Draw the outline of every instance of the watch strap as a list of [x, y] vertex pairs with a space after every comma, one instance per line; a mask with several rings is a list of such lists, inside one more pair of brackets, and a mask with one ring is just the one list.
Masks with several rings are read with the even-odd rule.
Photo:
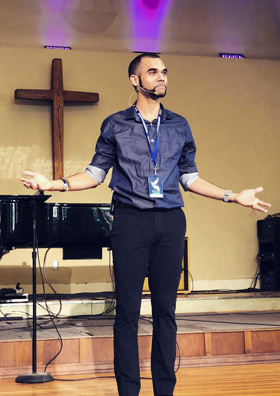
[[227, 203], [230, 203], [229, 198], [229, 197], [232, 192], [231, 190], [226, 190], [225, 195], [224, 193], [223, 201]]

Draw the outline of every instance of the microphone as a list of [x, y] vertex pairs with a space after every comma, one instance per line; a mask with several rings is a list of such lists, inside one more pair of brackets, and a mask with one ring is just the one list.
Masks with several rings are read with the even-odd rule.
[[140, 86], [139, 84], [137, 87], [141, 93], [146, 93], [151, 94], [156, 96], [160, 95], [155, 91], [155, 87], [153, 90], [149, 90], [145, 88]]

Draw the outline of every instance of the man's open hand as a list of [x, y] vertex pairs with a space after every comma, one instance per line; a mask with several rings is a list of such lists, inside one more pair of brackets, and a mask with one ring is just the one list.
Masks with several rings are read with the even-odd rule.
[[48, 179], [48, 178], [41, 174], [36, 172], [27, 171], [23, 171], [23, 174], [28, 177], [23, 177], [20, 179], [25, 187], [34, 190], [39, 190], [44, 191], [53, 189], [52, 188], [52, 181]]
[[255, 210], [257, 210], [261, 212], [267, 213], [266, 207], [271, 207], [271, 204], [266, 202], [262, 201], [256, 197], [256, 193], [263, 191], [263, 187], [257, 187], [259, 188], [243, 190], [239, 193], [233, 194], [232, 201], [246, 207], [250, 207]]

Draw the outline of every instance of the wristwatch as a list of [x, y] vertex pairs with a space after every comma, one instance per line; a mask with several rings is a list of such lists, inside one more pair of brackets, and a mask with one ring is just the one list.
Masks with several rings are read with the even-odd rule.
[[231, 201], [229, 201], [229, 195], [233, 192], [230, 190], [226, 190], [225, 195], [224, 193], [223, 201], [227, 203], [231, 203]]

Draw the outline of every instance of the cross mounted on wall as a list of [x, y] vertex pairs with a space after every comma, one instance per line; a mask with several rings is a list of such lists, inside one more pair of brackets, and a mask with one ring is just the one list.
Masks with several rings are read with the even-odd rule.
[[53, 178], [56, 179], [63, 177], [63, 139], [64, 125], [63, 121], [64, 109], [64, 102], [67, 102], [71, 104], [90, 103], [95, 103], [99, 101], [99, 94], [86, 92], [68, 91], [63, 90], [62, 59], [53, 59], [52, 64], [51, 90], [31, 89], [16, 89], [14, 93], [15, 99], [19, 99], [46, 102], [51, 102], [52, 106], [52, 148], [53, 170]]

